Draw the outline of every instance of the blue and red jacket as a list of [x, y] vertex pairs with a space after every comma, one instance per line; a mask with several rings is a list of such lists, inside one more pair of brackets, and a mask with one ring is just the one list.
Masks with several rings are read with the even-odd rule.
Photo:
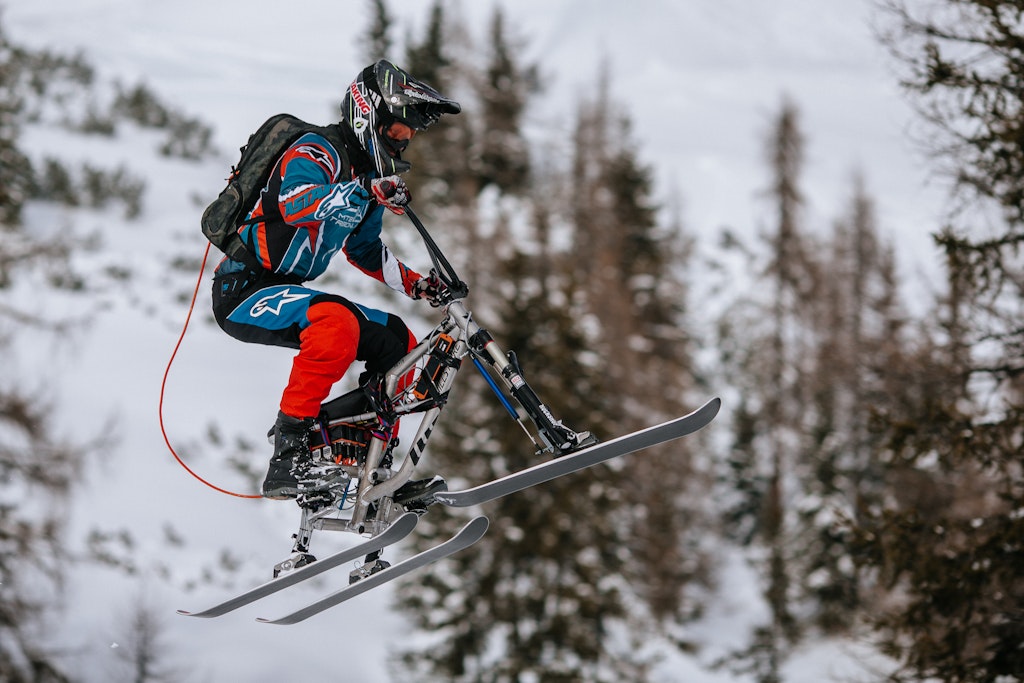
[[[422, 277], [399, 261], [381, 240], [382, 220], [384, 207], [376, 203], [357, 181], [353, 180], [351, 166], [327, 139], [317, 133], [305, 133], [288, 148], [277, 163], [255, 207], [249, 213], [239, 234], [264, 269], [294, 281], [311, 281], [323, 273], [336, 253], [343, 252], [350, 263], [399, 292], [412, 296], [414, 283]], [[242, 269], [242, 264], [225, 259], [218, 268], [217, 274], [235, 272]]]

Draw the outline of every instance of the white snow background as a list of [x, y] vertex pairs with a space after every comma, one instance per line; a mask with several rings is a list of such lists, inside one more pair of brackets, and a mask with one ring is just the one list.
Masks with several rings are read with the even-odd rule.
[[[107, 287], [86, 309], [92, 322], [60, 354], [22, 339], [22, 373], [45, 380], [58, 407], [57, 433], [91, 434], [114, 416], [118, 446], [98, 459], [67, 510], [71, 540], [93, 527], [131, 530], [140, 569], [134, 578], [105, 569], [75, 570], [66, 590], [64, 617], [46, 631], [81, 681], [109, 681], [126, 614], [140, 596], [165, 615], [168, 656], [189, 681], [387, 680], [387, 654], [409, 637], [403, 618], [388, 608], [391, 592], [383, 588], [294, 627], [257, 625], [254, 616], [276, 616], [340, 586], [345, 570], [213, 621], [175, 616], [174, 608], [198, 609], [268, 578], [269, 567], [286, 555], [298, 516], [289, 504], [235, 499], [204, 488], [180, 468], [165, 449], [156, 416], [160, 380], [184, 318], [182, 277], [166, 273], [159, 251], [203, 253], [198, 221], [203, 205], [216, 194], [238, 147], [265, 117], [284, 110], [314, 122], [333, 122], [343, 89], [362, 66], [355, 40], [368, 23], [367, 3], [350, 0], [297, 0], [284, 4], [255, 0], [7, 0], [2, 10], [7, 33], [15, 43], [85, 54], [104, 80], [143, 81], [165, 101], [213, 126], [223, 158], [197, 165], [158, 156], [153, 133], [124, 129], [115, 143], [66, 135], [52, 126], [26, 129], [29, 153], [128, 166], [148, 183], [141, 220], [126, 222], [118, 211], [73, 211], [74, 221], [103, 232], [102, 262], [124, 265], [135, 275], [120, 288]], [[940, 189], [929, 184], [923, 157], [908, 139], [913, 117], [899, 95], [888, 57], [873, 37], [871, 0], [632, 0], [518, 0], [501, 4], [514, 31], [525, 40], [523, 60], [540, 62], [548, 90], [529, 124], [542, 140], [570, 127], [577, 99], [592, 90], [602, 59], [610, 66], [614, 95], [632, 117], [641, 160], [656, 167], [659, 198], [681, 194], [684, 223], [699, 240], [711, 240], [724, 225], [750, 237], [771, 223], [762, 194], [768, 183], [763, 138], [785, 95], [798, 105], [809, 156], [803, 178], [809, 225], [826, 226], [848, 204], [853, 170], [863, 171], [885, 234], [896, 239], [905, 275], [916, 288], [938, 259], [929, 237], [943, 206]], [[209, 323], [208, 270], [191, 327], [168, 381], [165, 417], [171, 440], [184, 451], [199, 441], [215, 416], [222, 434], [249, 433], [259, 468], [270, 452], [263, 439], [290, 367], [290, 352], [235, 342]], [[717, 593], [708, 614], [685, 634], [704, 646], [696, 655], [667, 654], [654, 680], [708, 683], [743, 680], [705, 667], [715, 656], [748, 643], [750, 630], [767, 616], [754, 575], [737, 552], [725, 551]], [[786, 683], [874, 679], [866, 664], [886, 666], [860, 642], [808, 642], [785, 665]], [[233, 586], [206, 585], [185, 592], [180, 581], [215, 566], [224, 546], [242, 566]], [[357, 300], [393, 310], [398, 304], [390, 294], [342, 263], [336, 269]], [[431, 3], [426, 0], [390, 2], [400, 43], [410, 28], [422, 29]], [[384, 228], [410, 265], [425, 265], [407, 222], [391, 217]], [[190, 464], [218, 484], [237, 489], [247, 485], [215, 458], [198, 458]], [[458, 6], [480, 41], [495, 3], [464, 0]], [[26, 219], [47, 223], [57, 234], [73, 213], [32, 206]], [[314, 539], [321, 553], [356, 541], [347, 535], [321, 533]], [[164, 530], [169, 525], [185, 542], [169, 550]], [[172, 583], [158, 579], [163, 564], [172, 565]]]

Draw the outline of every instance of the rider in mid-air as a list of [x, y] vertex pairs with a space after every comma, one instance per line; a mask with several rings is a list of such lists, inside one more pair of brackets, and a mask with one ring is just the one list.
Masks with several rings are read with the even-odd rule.
[[[459, 114], [461, 106], [384, 59], [363, 69], [348, 89], [341, 104], [343, 150], [318, 133], [306, 133], [293, 143], [278, 160], [256, 205], [238, 232], [261, 269], [226, 257], [215, 270], [212, 308], [220, 328], [241, 341], [297, 348], [274, 428], [274, 451], [262, 489], [264, 498], [283, 499], [297, 496], [299, 483], [310, 463], [310, 431], [333, 385], [341, 379], [355, 359], [366, 363], [359, 384], [375, 381], [417, 343], [404, 322], [395, 315], [360, 305], [341, 296], [312, 289], [303, 284], [320, 276], [338, 251], [360, 270], [412, 298], [436, 299], [444, 286], [434, 277], [423, 277], [396, 258], [381, 240], [383, 208], [402, 215], [411, 195], [401, 176], [411, 165], [400, 157], [417, 131], [424, 130], [444, 114]], [[410, 481], [407, 499], [419, 486], [427, 493], [426, 482]], [[436, 477], [429, 485], [431, 491], [439, 485]]]

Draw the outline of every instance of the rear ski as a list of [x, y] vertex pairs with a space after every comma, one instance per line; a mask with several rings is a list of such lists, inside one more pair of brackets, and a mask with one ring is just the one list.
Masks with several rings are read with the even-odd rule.
[[400, 517], [381, 533], [357, 545], [287, 572], [272, 580], [215, 606], [199, 612], [191, 612], [184, 610], [177, 610], [180, 615], [205, 618], [217, 617], [344, 564], [357, 560], [366, 555], [398, 542], [410, 534], [416, 526], [419, 516], [415, 513], [409, 512]]
[[289, 625], [297, 623], [401, 576], [449, 556], [472, 545], [482, 538], [489, 525], [487, 517], [481, 516], [473, 519], [451, 538], [444, 542], [387, 568], [376, 572], [292, 613], [276, 619], [259, 618], [257, 621], [270, 624]]

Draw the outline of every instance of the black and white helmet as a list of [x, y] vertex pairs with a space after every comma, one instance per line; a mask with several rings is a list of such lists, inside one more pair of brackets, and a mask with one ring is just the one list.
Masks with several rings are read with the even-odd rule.
[[354, 132], [362, 147], [371, 158], [380, 177], [403, 173], [411, 168], [411, 164], [401, 159], [401, 154], [408, 145], [408, 139], [395, 139], [386, 134], [394, 122], [401, 123], [415, 131], [424, 130], [444, 114], [457, 114], [462, 110], [458, 103], [443, 96], [430, 86], [416, 79], [387, 60], [380, 60], [376, 64], [366, 67], [349, 87], [341, 104], [342, 119]]

